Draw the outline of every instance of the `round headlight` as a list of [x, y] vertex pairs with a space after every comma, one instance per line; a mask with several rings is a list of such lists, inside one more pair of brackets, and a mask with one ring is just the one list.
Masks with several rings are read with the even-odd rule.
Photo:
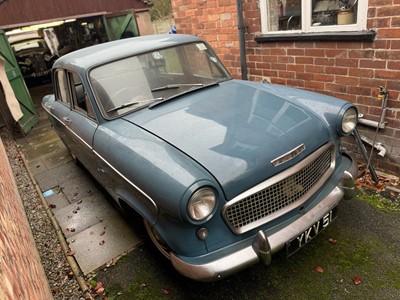
[[350, 107], [343, 115], [341, 129], [344, 134], [348, 134], [352, 132], [355, 128], [357, 124], [358, 120], [358, 115], [357, 111], [354, 107]]
[[209, 188], [201, 188], [194, 193], [191, 197], [188, 203], [187, 209], [190, 217], [196, 221], [200, 221], [206, 219], [213, 211], [215, 207], [216, 202], [216, 198], [215, 194], [213, 190]]

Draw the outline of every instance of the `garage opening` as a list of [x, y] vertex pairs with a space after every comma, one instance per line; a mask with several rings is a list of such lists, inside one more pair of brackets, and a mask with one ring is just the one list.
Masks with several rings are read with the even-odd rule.
[[131, 12], [122, 12], [124, 13], [106, 14], [76, 18], [29, 26], [10, 30], [6, 32], [11, 47], [15, 55], [25, 81], [29, 87], [43, 83], [50, 82], [50, 71], [52, 66], [56, 59], [70, 52], [93, 45], [123, 38], [138, 36], [139, 34], [138, 28]]

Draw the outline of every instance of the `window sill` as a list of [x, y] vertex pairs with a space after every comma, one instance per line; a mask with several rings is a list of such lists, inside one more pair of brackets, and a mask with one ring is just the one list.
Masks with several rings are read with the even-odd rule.
[[368, 31], [362, 31], [340, 32], [332, 32], [304, 33], [282, 34], [277, 33], [271, 34], [262, 34], [255, 37], [255, 41], [260, 43], [267, 42], [290, 41], [373, 41], [376, 35], [376, 31], [370, 30]]

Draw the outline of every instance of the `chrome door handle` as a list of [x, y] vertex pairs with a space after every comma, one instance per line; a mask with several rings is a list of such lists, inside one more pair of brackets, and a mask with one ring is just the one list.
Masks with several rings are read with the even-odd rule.
[[63, 117], [63, 120], [66, 122], [71, 123], [71, 119], [68, 117]]

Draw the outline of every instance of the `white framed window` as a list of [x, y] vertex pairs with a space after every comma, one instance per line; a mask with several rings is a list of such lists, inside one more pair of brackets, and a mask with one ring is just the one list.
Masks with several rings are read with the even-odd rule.
[[262, 34], [278, 34], [311, 33], [336, 32], [361, 31], [366, 30], [367, 19], [368, 1], [362, 0], [361, 1], [355, 0], [260, 0], [260, 4], [262, 27]]

